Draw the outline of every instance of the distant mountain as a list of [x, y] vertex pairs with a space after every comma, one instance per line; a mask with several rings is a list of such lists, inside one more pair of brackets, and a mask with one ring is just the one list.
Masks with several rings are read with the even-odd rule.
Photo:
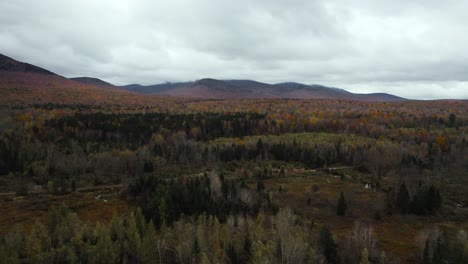
[[112, 105], [120, 104], [125, 105], [129, 104], [134, 105], [146, 105], [154, 103], [155, 99], [151, 96], [135, 94], [102, 81], [94, 78], [82, 78], [71, 80], [39, 67], [30, 64], [17, 61], [9, 57], [0, 54], [0, 105], [23, 105], [51, 103], [59, 104]]
[[176, 88], [168, 90], [158, 93], [158, 94], [171, 96], [175, 97], [190, 98], [213, 99], [251, 99], [256, 98], [252, 95], [257, 91], [248, 87], [240, 86], [233, 84], [228, 81], [224, 81], [212, 79], [202, 79], [192, 83], [188, 83], [188, 85], [180, 86]]
[[342, 89], [317, 85], [310, 85], [292, 82], [273, 84], [264, 83], [251, 80], [219, 80], [207, 78], [192, 82], [185, 82], [167, 83], [145, 86], [134, 84], [118, 87], [96, 78], [86, 77], [80, 77], [68, 79], [45, 69], [27, 63], [21, 62], [0, 54], [0, 104], [37, 104], [48, 103], [71, 104], [111, 104], [152, 105], [157, 98], [149, 95], [167, 96], [168, 96], [180, 98], [217, 99], [280, 99], [284, 98], [297, 99], [328, 99], [374, 101], [401, 101], [406, 99], [385, 93], [363, 94], [355, 94]]
[[171, 83], [167, 83], [145, 86], [137, 84], [132, 84], [123, 86], [119, 86], [122, 88], [129, 91], [134, 92], [146, 94], [157, 94], [163, 92], [181, 87], [188, 86], [192, 85], [195, 82], [189, 82]]
[[74, 78], [68, 78], [71, 80], [79, 82], [85, 84], [97, 86], [111, 88], [111, 87], [115, 87], [113, 84], [106, 82], [97, 78], [87, 77], [76, 77]]
[[275, 84], [270, 84], [249, 80], [219, 80], [206, 78], [194, 82], [172, 83], [144, 86], [134, 84], [120, 87], [130, 91], [146, 94], [165, 95], [176, 97], [210, 99], [260, 99], [275, 98], [304, 99], [332, 99], [349, 100], [372, 101], [401, 101], [406, 99], [385, 93], [363, 94], [355, 94], [339, 88], [329, 87], [318, 85], [310, 85], [292, 82], [288, 82]]

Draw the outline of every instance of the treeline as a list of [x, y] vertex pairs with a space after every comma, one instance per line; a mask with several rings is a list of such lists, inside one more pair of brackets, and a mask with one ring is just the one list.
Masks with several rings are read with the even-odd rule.
[[[157, 230], [151, 221], [147, 222], [140, 210], [121, 216], [115, 215], [109, 223], [92, 225], [80, 221], [76, 215], [63, 206], [51, 208], [45, 223], [36, 223], [30, 232], [13, 232], [0, 239], [0, 263], [178, 263], [306, 263], [318, 261], [325, 258], [323, 251], [309, 228], [299, 222], [297, 217], [289, 210], [282, 210], [276, 215], [269, 218], [262, 214], [256, 218], [233, 215], [222, 225], [216, 217], [203, 214], [196, 217], [185, 217], [169, 225], [164, 225]], [[336, 246], [329, 231], [322, 240], [327, 241], [326, 247], [332, 246], [337, 257]], [[333, 240], [331, 246], [329, 240]]]
[[47, 120], [45, 126], [64, 133], [64, 137], [75, 139], [81, 141], [93, 141], [97, 140], [107, 142], [121, 142], [138, 146], [147, 143], [152, 134], [161, 134], [166, 135], [170, 133], [183, 131], [188, 139], [201, 140], [205, 141], [221, 137], [240, 137], [265, 132], [257, 130], [260, 128], [260, 121], [264, 120], [265, 114], [239, 112], [230, 114], [208, 112], [204, 113], [182, 114], [158, 113], [147, 113], [143, 114], [139, 113], [132, 114], [118, 113], [98, 113], [79, 113], [69, 116], [64, 116], [60, 118]]
[[226, 222], [227, 218], [232, 215], [256, 216], [262, 208], [265, 212], [271, 212], [275, 213], [279, 209], [268, 193], [263, 192], [262, 187], [256, 190], [250, 190], [245, 181], [233, 180], [226, 180], [223, 173], [219, 174], [214, 172], [210, 172], [198, 177], [193, 177], [186, 179], [179, 178], [176, 180], [162, 180], [159, 178], [151, 176], [142, 176], [137, 178], [130, 183], [127, 189], [131, 199], [136, 201], [146, 219], [153, 222], [158, 228], [164, 224], [171, 224], [175, 221], [179, 220], [181, 216], [199, 216], [203, 214], [214, 216], [222, 222]]
[[248, 112], [206, 112], [186, 113], [152, 112], [141, 113], [129, 111], [129, 113], [115, 113], [103, 110], [95, 111], [79, 110], [75, 109], [73, 114], [68, 114], [45, 120], [44, 129], [48, 131], [49, 137], [40, 137], [45, 136], [36, 125], [31, 126], [34, 134], [42, 140], [53, 140], [55, 135], [79, 140], [116, 142], [130, 146], [136, 146], [147, 143], [152, 134], [161, 134], [166, 136], [170, 133], [185, 133], [186, 139], [201, 140], [205, 141], [223, 137], [240, 137], [256, 135], [278, 135], [286, 133], [318, 132], [355, 134], [375, 138], [385, 138], [394, 141], [421, 144], [421, 143], [445, 145], [440, 148], [450, 147], [451, 141], [456, 140], [453, 131], [447, 130], [465, 124], [457, 121], [456, 115], [452, 113], [447, 117], [419, 115], [407, 120], [413, 114], [406, 114], [396, 115], [386, 111], [360, 112], [351, 109], [347, 112], [338, 111], [313, 113], [303, 112], [296, 112], [292, 115], [287, 113], [277, 117], [278, 110], [260, 113], [256, 111]]
[[[156, 228], [152, 221], [147, 221], [139, 209], [133, 212], [113, 216], [109, 223], [98, 223], [94, 225], [81, 221], [77, 215], [64, 206], [50, 208], [45, 221], [37, 223], [27, 230], [17, 229], [0, 238], [0, 263], [141, 263], [391, 263], [398, 262], [398, 258], [376, 249], [376, 239], [372, 225], [364, 222], [355, 222], [352, 231], [342, 239], [337, 239], [327, 227], [315, 227], [307, 223], [288, 209], [280, 209], [276, 215], [259, 214], [255, 217], [236, 215], [230, 215], [223, 224], [217, 217], [205, 214], [189, 217], [185, 216], [172, 223]], [[421, 256], [415, 256], [411, 261], [417, 263], [466, 263], [468, 256], [466, 245], [468, 241], [465, 231], [450, 233], [433, 230], [421, 230], [416, 238], [420, 243]]]
[[439, 191], [433, 184], [429, 187], [422, 187], [418, 188], [417, 192], [411, 197], [405, 184], [402, 184], [399, 189], [397, 198], [395, 204], [398, 210], [403, 214], [411, 213], [418, 215], [428, 215], [433, 214], [441, 208], [442, 204], [442, 199]]

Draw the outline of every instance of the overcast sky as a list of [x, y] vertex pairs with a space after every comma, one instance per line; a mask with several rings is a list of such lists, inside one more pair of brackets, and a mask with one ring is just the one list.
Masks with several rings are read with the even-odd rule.
[[397, 0], [389, 1], [367, 0], [290, 0], [286, 1], [264, 0], [186, 0], [40, 0], [0, 0], [0, 53], [48, 69], [66, 77], [93, 76], [118, 85], [134, 83], [151, 84], [169, 81], [188, 81], [207, 77], [223, 79], [251, 79], [271, 83], [290, 81], [336, 86], [354, 92], [386, 92], [409, 98], [421, 99], [444, 98], [468, 98], [468, 1], [458, 0]]

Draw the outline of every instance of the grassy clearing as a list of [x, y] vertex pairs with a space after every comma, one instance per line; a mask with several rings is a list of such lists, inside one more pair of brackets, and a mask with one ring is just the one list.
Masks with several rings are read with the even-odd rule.
[[[413, 259], [418, 257], [420, 246], [416, 238], [419, 232], [424, 229], [438, 226], [440, 230], [444, 230], [450, 233], [468, 228], [468, 221], [462, 219], [456, 220], [456, 218], [449, 220], [439, 217], [420, 217], [412, 215], [406, 216], [395, 215], [387, 216], [384, 212], [384, 205], [376, 201], [382, 201], [385, 194], [366, 189], [360, 182], [353, 180], [343, 180], [333, 175], [322, 172], [303, 171], [298, 173], [289, 173], [289, 177], [285, 178], [271, 179], [265, 181], [266, 190], [270, 191], [281, 207], [290, 207], [318, 232], [323, 225], [328, 225], [337, 239], [346, 241], [348, 235], [352, 232], [352, 228], [355, 221], [359, 220], [371, 223], [374, 228], [374, 233], [377, 239], [377, 248], [386, 252], [387, 256], [399, 256], [403, 263], [409, 262]], [[336, 207], [339, 196], [342, 191], [348, 204], [347, 216], [341, 217], [336, 215]], [[377, 210], [381, 216], [381, 220], [374, 220], [374, 214]], [[307, 206], [307, 198], [312, 202]], [[459, 210], [456, 214], [463, 214]]]
[[[18, 225], [27, 230], [37, 221], [44, 222], [48, 211], [52, 206], [58, 206], [62, 204], [66, 205], [79, 216], [82, 221], [94, 223], [99, 222], [106, 222], [110, 220], [114, 212], [119, 212], [128, 210], [128, 206], [125, 200], [120, 199], [118, 194], [114, 188], [104, 188], [99, 190], [90, 192], [75, 193], [64, 195], [52, 195], [43, 193], [27, 196], [16, 196], [5, 198], [3, 202], [0, 202], [0, 236], [10, 232], [12, 227]], [[101, 195], [101, 199], [96, 199], [97, 195]]]

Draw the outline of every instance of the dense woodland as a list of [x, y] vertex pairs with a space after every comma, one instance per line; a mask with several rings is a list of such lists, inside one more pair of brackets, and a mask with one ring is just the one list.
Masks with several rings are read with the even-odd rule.
[[[51, 200], [73, 195], [87, 188], [119, 187], [119, 198], [129, 206], [125, 211], [115, 211], [110, 221], [88, 221], [66, 203], [48, 207], [46, 215], [36, 218], [35, 224], [11, 225], [0, 231], [0, 263], [461, 263], [468, 262], [468, 238], [466, 233], [468, 212], [468, 103], [463, 101], [442, 101], [383, 103], [329, 100], [182, 100], [169, 104], [141, 107], [70, 105], [47, 104], [16, 107], [4, 106], [0, 111], [0, 191], [18, 197], [48, 196]], [[394, 224], [414, 232], [407, 250], [401, 251], [405, 246], [388, 226]], [[14, 203], [16, 198], [0, 196], [4, 204]], [[301, 191], [295, 185], [309, 186]]]

